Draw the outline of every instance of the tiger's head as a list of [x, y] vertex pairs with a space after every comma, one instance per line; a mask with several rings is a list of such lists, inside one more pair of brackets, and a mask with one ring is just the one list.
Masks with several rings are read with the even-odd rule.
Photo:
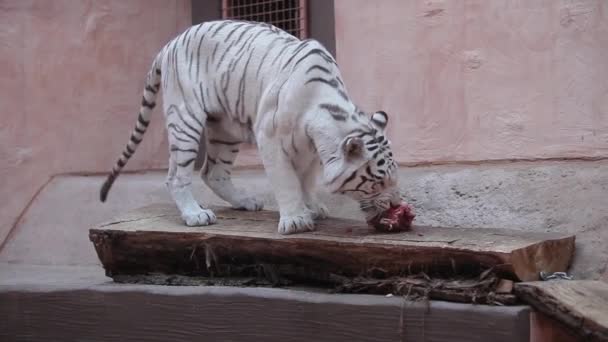
[[359, 202], [361, 209], [365, 214], [367, 220], [387, 210], [392, 205], [397, 205], [402, 201], [398, 186], [397, 166], [394, 160], [390, 142], [385, 134], [389, 116], [383, 111], [374, 112], [366, 123], [353, 130], [342, 139], [336, 154], [328, 161], [339, 165], [331, 178], [326, 180], [325, 184], [330, 192], [346, 195]]

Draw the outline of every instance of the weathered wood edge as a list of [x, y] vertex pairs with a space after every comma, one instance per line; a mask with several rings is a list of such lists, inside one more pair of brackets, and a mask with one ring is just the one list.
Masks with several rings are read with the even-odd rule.
[[[117, 230], [105, 229], [101, 230], [90, 229], [90, 239], [93, 243], [104, 268], [112, 273], [118, 273], [114, 263], [116, 254], [121, 252], [117, 246], [117, 241], [132, 240], [128, 242], [138, 246], [131, 241], [139, 238], [146, 239], [147, 243], [159, 245], [158, 249], [175, 249], [174, 245], [179, 243], [186, 246], [180, 246], [195, 256], [201, 257], [197, 262], [210, 268], [205, 257], [211, 255], [208, 251], [224, 245], [248, 246], [249, 251], [244, 252], [250, 256], [264, 260], [277, 258], [277, 250], [285, 251], [289, 253], [302, 244], [314, 244], [315, 248], [308, 251], [301, 252], [312, 261], [319, 261], [319, 255], [330, 254], [341, 259], [342, 265], [339, 260], [330, 260], [326, 257], [322, 261], [332, 263], [336, 267], [344, 267], [347, 275], [354, 276], [365, 275], [364, 269], [373, 269], [378, 263], [394, 268], [385, 272], [390, 275], [397, 275], [407, 270], [408, 275], [422, 271], [430, 274], [429, 267], [435, 255], [442, 255], [447, 259], [441, 260], [443, 264], [433, 266], [454, 269], [454, 273], [458, 273], [460, 268], [465, 266], [474, 267], [480, 272], [491, 267], [495, 267], [497, 271], [507, 277], [516, 276], [509, 264], [508, 254], [496, 252], [471, 253], [470, 251], [440, 247], [416, 247], [390, 246], [370, 243], [362, 245], [348, 244], [338, 241], [311, 239], [295, 236], [291, 238], [272, 241], [273, 248], [264, 249], [254, 246], [269, 245], [266, 239], [247, 236], [227, 235], [205, 232], [188, 233], [145, 231], [128, 232]], [[419, 263], [409, 260], [403, 260], [400, 256], [417, 253], [425, 254], [431, 261], [423, 260]], [[346, 267], [350, 258], [357, 256], [362, 260], [360, 264], [351, 264], [351, 268]], [[375, 251], [373, 261], [366, 261], [363, 255], [368, 250]], [[343, 250], [345, 247], [349, 247], [349, 253], [331, 253]], [[464, 262], [458, 263], [452, 259], [464, 258]], [[215, 259], [228, 256], [212, 255]], [[296, 253], [299, 258], [302, 253]], [[473, 266], [473, 261], [478, 264]]]
[[[535, 285], [536, 282], [524, 282], [515, 284], [513, 291], [518, 298], [525, 303], [530, 305], [535, 309], [553, 318], [562, 323], [574, 333], [578, 336], [585, 339], [585, 341], [599, 341], [604, 342], [608, 341], [608, 327], [600, 325], [593, 321], [587, 319], [578, 312], [573, 310], [566, 304], [562, 302], [552, 294]], [[560, 280], [568, 282], [570, 280]]]
[[[394, 255], [400, 255], [416, 253], [425, 253], [429, 255], [435, 254], [450, 259], [455, 272], [461, 265], [453, 260], [462, 257], [466, 261], [474, 261], [479, 263], [479, 272], [493, 266], [503, 277], [515, 280], [537, 279], [539, 269], [532, 269], [529, 265], [542, 264], [542, 260], [537, 260], [539, 253], [533, 253], [536, 257], [524, 251], [518, 253], [517, 258], [522, 259], [527, 256], [528, 263], [520, 262], [516, 259], [512, 262], [513, 254], [497, 252], [472, 252], [456, 248], [436, 247], [429, 246], [421, 247], [386, 246], [382, 245], [366, 244], [366, 248], [383, 252], [392, 251]], [[103, 229], [91, 229], [89, 236], [105, 269], [113, 273], [118, 273], [113, 264], [113, 257], [115, 245], [112, 241], [119, 239], [143, 237], [149, 240], [163, 241], [182, 240], [190, 240], [190, 248], [193, 254], [197, 245], [212, 246], [213, 242], [219, 239], [237, 244], [245, 242], [250, 242], [257, 238], [230, 235], [229, 236], [201, 231], [195, 233], [191, 232], [183, 233], [172, 232], [142, 231], [126, 232], [121, 230]], [[277, 240], [273, 242], [279, 248], [288, 248], [302, 242], [314, 244], [316, 248], [334, 250], [339, 250], [345, 246], [337, 241], [311, 240], [302, 237]], [[571, 260], [566, 260], [560, 265], [553, 265], [547, 269], [541, 269], [550, 272], [565, 270]], [[554, 243], [570, 245], [574, 240], [567, 237]], [[410, 259], [408, 267], [409, 274], [421, 271], [428, 272], [428, 268], [410, 270], [412, 263]], [[385, 263], [394, 263], [394, 260], [400, 260], [401, 264], [397, 263], [396, 267], [406, 268], [399, 258], [388, 260], [384, 259]], [[350, 276], [361, 275], [361, 272], [356, 272]], [[262, 239], [257, 239], [259, 243], [264, 243]], [[542, 242], [540, 246], [534, 249], [542, 249]]]
[[[415, 277], [408, 277], [388, 279], [370, 279], [366, 278], [354, 279], [335, 277], [333, 287], [303, 287], [314, 292], [352, 294], [367, 294], [399, 296], [409, 301], [419, 301], [438, 300], [457, 303], [468, 303], [498, 306], [505, 306], [522, 305], [515, 295], [509, 292], [500, 292], [496, 285], [501, 280], [490, 274], [489, 282], [475, 279], [468, 281], [469, 285], [477, 282], [479, 286], [472, 288], [466, 287], [448, 286], [440, 288], [429, 284], [421, 284], [415, 281]], [[249, 287], [273, 287], [302, 289], [302, 284], [293, 284], [283, 279], [273, 282], [272, 280], [258, 277], [204, 277], [162, 274], [149, 274], [147, 275], [117, 275], [113, 277], [115, 283], [175, 286], [226, 286]]]
[[[551, 239], [523, 248], [515, 250], [511, 253], [511, 267], [518, 280], [525, 282], [540, 280], [540, 272], [552, 273], [557, 272], [564, 272], [568, 270], [572, 262], [574, 255], [576, 238], [574, 234], [569, 236], [565, 236], [559, 239]], [[560, 255], [555, 255], [554, 251], [561, 251]]]

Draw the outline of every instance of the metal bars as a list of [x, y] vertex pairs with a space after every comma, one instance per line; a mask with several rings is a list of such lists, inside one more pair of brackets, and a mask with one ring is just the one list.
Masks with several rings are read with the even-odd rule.
[[307, 28], [307, 0], [222, 0], [222, 19], [231, 19], [253, 21], [269, 23], [280, 28], [301, 39], [305, 39], [308, 35]]

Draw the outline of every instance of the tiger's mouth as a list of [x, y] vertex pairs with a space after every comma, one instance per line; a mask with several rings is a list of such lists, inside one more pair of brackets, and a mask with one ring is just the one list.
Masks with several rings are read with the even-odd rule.
[[370, 199], [362, 199], [358, 200], [360, 208], [368, 221], [375, 219], [382, 215], [392, 207], [395, 207], [401, 205], [403, 201], [399, 191], [393, 188], [391, 190], [385, 191]]
[[361, 200], [359, 202], [360, 208], [365, 215], [366, 220], [369, 221], [374, 219], [380, 216], [385, 212], [391, 207], [390, 202], [386, 201], [375, 201]]

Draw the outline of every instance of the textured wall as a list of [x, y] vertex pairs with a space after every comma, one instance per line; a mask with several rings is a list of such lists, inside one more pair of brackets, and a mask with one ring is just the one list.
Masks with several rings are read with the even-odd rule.
[[[52, 174], [76, 171], [108, 171], [122, 150], [135, 121], [141, 97], [143, 80], [156, 51], [175, 34], [191, 23], [189, 0], [0, 0], [0, 152], [0, 243], [4, 239], [17, 217], [37, 190], [45, 183]], [[153, 168], [166, 166], [167, 150], [161, 120], [155, 120], [138, 152], [129, 164], [129, 168]]]
[[335, 0], [337, 46], [337, 56], [351, 95], [366, 110], [385, 109], [393, 118], [390, 134], [396, 146], [398, 159], [402, 162], [477, 160], [516, 158], [582, 157], [608, 156], [608, 2], [604, 0], [523, 0], [503, 1], [469, 0], [463, 1]]
[[[393, 115], [392, 135], [401, 162], [556, 157], [608, 156], [608, 2], [601, 0], [461, 1], [335, 0], [337, 55], [352, 97], [368, 110], [383, 108]], [[156, 51], [167, 41], [190, 23], [190, 0], [0, 0], [0, 196], [0, 242], [4, 238], [20, 213], [37, 190], [52, 174], [75, 171], [105, 171], [110, 168], [126, 142], [137, 113], [143, 78]], [[166, 167], [167, 150], [159, 109], [143, 143], [127, 169]], [[260, 163], [253, 151], [247, 151], [237, 160], [240, 165]]]

